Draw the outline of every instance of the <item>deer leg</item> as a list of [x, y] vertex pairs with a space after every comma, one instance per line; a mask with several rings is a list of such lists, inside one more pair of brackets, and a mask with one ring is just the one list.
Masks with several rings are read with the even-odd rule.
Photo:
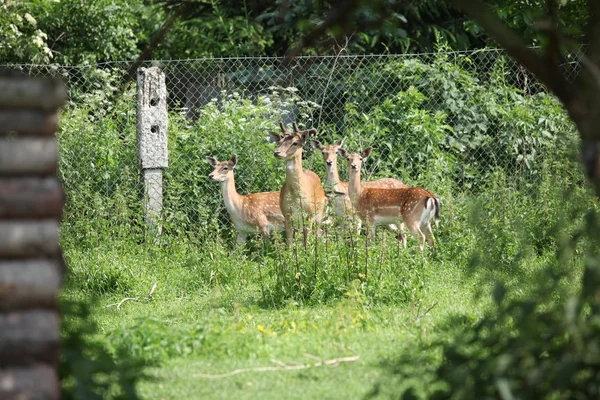
[[352, 220], [355, 222], [356, 226], [356, 232], [359, 237], [362, 229], [362, 219], [360, 218], [356, 218], [356, 217]]
[[431, 227], [430, 223], [427, 223], [423, 228], [425, 236], [426, 236], [428, 244], [434, 249], [435, 249], [435, 238], [431, 229]]
[[391, 232], [396, 233], [396, 235], [397, 239], [402, 241], [405, 249], [406, 247], [406, 235], [400, 230], [399, 225], [403, 228], [403, 224], [402, 223], [398, 224], [389, 224], [387, 229]]
[[291, 217], [286, 217], [284, 221], [284, 225], [286, 238], [286, 246], [288, 250], [291, 248], [293, 239], [293, 228], [292, 224]]
[[404, 232], [406, 228], [406, 224], [404, 222], [400, 222], [397, 226], [398, 226], [399, 232], [399, 238], [402, 240], [404, 248], [408, 247], [407, 246], [407, 236], [405, 232]]
[[[405, 233], [404, 234], [403, 229], [399, 229], [397, 231], [397, 239], [402, 241], [404, 249], [405, 248], [407, 247], [407, 237]], [[403, 228], [403, 223], [402, 223], [399, 225]], [[396, 224], [395, 226], [397, 226]]]
[[373, 240], [375, 237], [376, 231], [376, 227], [375, 220], [371, 218], [369, 218], [368, 223], [368, 230], [367, 235], [370, 240]]
[[420, 248], [423, 252], [424, 248], [424, 243], [426, 239], [425, 236], [421, 230], [419, 225], [419, 221], [417, 221], [411, 224], [408, 224], [408, 227], [411, 233], [415, 234], [419, 236], [420, 246]]
[[269, 242], [270, 228], [268, 221], [261, 221], [260, 226], [260, 232], [264, 243], [266, 244]]
[[238, 246], [243, 245], [246, 240], [248, 235], [246, 232], [238, 231], [237, 230], [236, 245]]
[[307, 221], [303, 229], [303, 245], [305, 249], [308, 247], [308, 239], [309, 233], [312, 229], [313, 224], [313, 220], [311, 218], [307, 218]]
[[421, 251], [424, 251], [424, 244], [426, 240], [426, 238], [425, 236], [419, 227], [417, 225], [416, 230], [419, 237], [420, 246], [419, 246]]

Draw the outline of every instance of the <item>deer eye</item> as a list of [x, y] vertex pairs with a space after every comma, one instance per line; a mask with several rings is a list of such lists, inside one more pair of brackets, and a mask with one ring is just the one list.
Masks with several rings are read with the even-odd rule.
[[228, 169], [228, 167], [223, 167], [223, 171], [227, 171]]
[[297, 146], [298, 144], [298, 142], [294, 142], [293, 141], [292, 146]]

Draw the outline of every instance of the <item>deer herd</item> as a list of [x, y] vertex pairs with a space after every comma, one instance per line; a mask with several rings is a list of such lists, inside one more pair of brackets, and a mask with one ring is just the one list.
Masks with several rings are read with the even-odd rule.
[[[308, 235], [316, 224], [318, 236], [322, 231], [318, 227], [322, 224], [331, 199], [334, 212], [340, 222], [352, 226], [359, 234], [363, 225], [367, 230], [367, 237], [374, 238], [376, 225], [387, 225], [388, 229], [396, 232], [406, 248], [407, 238], [403, 231], [405, 227], [419, 238], [421, 251], [425, 241], [434, 248], [435, 244], [431, 226], [432, 219], [437, 225], [440, 212], [439, 198], [427, 190], [419, 187], [408, 187], [398, 179], [386, 178], [369, 182], [361, 182], [361, 170], [364, 159], [368, 157], [372, 149], [368, 147], [359, 153], [350, 153], [342, 147], [344, 140], [331, 145], [325, 145], [313, 138], [312, 144], [323, 153], [327, 175], [326, 184], [331, 190], [326, 194], [319, 175], [302, 167], [303, 147], [311, 136], [317, 136], [317, 129], [299, 130], [295, 122], [291, 133], [280, 123], [281, 134], [271, 133], [271, 140], [278, 146], [274, 153], [275, 157], [286, 162], [285, 182], [279, 192], [268, 192], [240, 195], [236, 190], [234, 174], [237, 158], [234, 154], [230, 160], [220, 162], [212, 157], [207, 157], [207, 161], [214, 169], [209, 178], [221, 182], [224, 202], [237, 233], [236, 244], [243, 244], [248, 235], [259, 231], [266, 241], [274, 230], [285, 230], [287, 248], [292, 247], [294, 227], [302, 227], [304, 248], [306, 247]], [[337, 164], [338, 154], [348, 162], [349, 182], [340, 181]]]

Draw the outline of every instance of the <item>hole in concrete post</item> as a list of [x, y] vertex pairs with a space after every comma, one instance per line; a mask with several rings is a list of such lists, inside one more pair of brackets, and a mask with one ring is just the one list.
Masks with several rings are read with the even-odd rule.
[[159, 102], [160, 99], [158, 98], [152, 98], [150, 101], [150, 105], [153, 106], [157, 106]]
[[151, 128], [151, 132], [153, 133], [157, 133], [159, 130], [159, 126], [157, 125], [152, 125]]

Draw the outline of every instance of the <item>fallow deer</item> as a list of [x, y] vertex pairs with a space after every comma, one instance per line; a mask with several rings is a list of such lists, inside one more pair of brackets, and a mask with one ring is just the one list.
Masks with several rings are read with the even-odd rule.
[[[330, 190], [336, 193], [345, 193], [345, 196], [338, 195], [334, 197], [333, 201], [335, 214], [338, 218], [343, 219], [354, 215], [351, 201], [348, 195], [348, 182], [344, 182], [340, 180], [339, 176], [337, 163], [338, 151], [343, 145], [345, 138], [331, 145], [324, 145], [319, 141], [313, 138], [312, 142], [315, 147], [323, 153], [327, 177], [326, 183]], [[362, 183], [363, 187], [368, 188], [408, 188], [405, 184], [399, 180], [391, 178], [384, 178], [375, 181], [365, 182]], [[391, 231], [399, 228], [394, 224], [387, 225]], [[360, 218], [358, 224], [358, 231], [360, 234]]]
[[[364, 224], [370, 228], [370, 236], [374, 237], [376, 225], [404, 222], [411, 233], [419, 235], [421, 251], [425, 241], [435, 248], [435, 240], [431, 228], [431, 222], [433, 218], [437, 226], [440, 210], [439, 199], [427, 190], [419, 187], [404, 188], [398, 189], [366, 188], [360, 181], [360, 174], [363, 160], [371, 153], [372, 148], [368, 147], [360, 153], [349, 153], [344, 149], [338, 149], [339, 154], [347, 159], [350, 177], [348, 191], [353, 205]], [[406, 245], [406, 235], [401, 235], [405, 247]]]
[[314, 222], [320, 224], [324, 215], [325, 208], [328, 202], [319, 176], [310, 170], [302, 170], [302, 158], [303, 146], [311, 134], [317, 134], [316, 129], [300, 131], [294, 122], [292, 134], [286, 130], [284, 124], [280, 124], [283, 135], [271, 133], [271, 140], [279, 146], [274, 152], [275, 157], [286, 161], [286, 173], [285, 182], [280, 192], [280, 206], [285, 219], [285, 227], [287, 247], [291, 248], [294, 221], [300, 218], [303, 229], [303, 245], [307, 248], [307, 238]]
[[226, 208], [235, 227], [237, 234], [236, 242], [239, 246], [246, 240], [247, 236], [259, 230], [264, 240], [268, 240], [270, 233], [274, 230], [281, 230], [284, 226], [284, 219], [280, 207], [280, 192], [267, 192], [244, 195], [240, 195], [236, 190], [234, 174], [234, 169], [237, 163], [237, 158], [234, 154], [229, 161], [219, 162], [216, 158], [208, 157], [206, 159], [209, 164], [214, 167], [213, 172], [208, 176], [212, 179], [221, 183], [224, 201]]

